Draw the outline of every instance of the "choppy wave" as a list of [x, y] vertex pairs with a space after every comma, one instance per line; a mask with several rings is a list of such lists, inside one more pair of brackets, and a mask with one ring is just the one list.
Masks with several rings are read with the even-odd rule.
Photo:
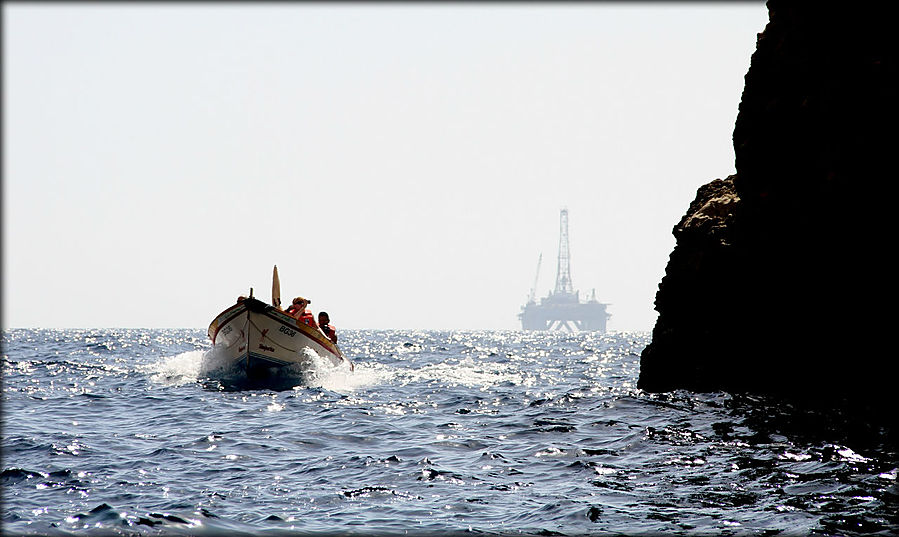
[[646, 394], [636, 388], [640, 352], [649, 340], [646, 333], [581, 334], [496, 332], [343, 331], [340, 346], [355, 362], [354, 371], [311, 355], [308, 367], [284, 372], [283, 385], [248, 386], [212, 352], [201, 331], [192, 330], [14, 330], [3, 333], [3, 525], [4, 533], [60, 534], [321, 534], [469, 533], [529, 535], [642, 534], [897, 534], [897, 452], [888, 430], [833, 411], [799, 410], [792, 403], [768, 397], [692, 393]]

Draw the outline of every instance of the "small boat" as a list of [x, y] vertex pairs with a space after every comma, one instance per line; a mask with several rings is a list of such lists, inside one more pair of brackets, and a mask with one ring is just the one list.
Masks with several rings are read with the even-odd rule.
[[207, 333], [213, 344], [216, 353], [231, 366], [246, 371], [247, 378], [276, 375], [282, 367], [297, 366], [301, 369], [311, 366], [311, 351], [321, 358], [329, 360], [335, 367], [345, 363], [352, 369], [353, 365], [318, 327], [307, 325], [280, 309], [280, 285], [276, 265], [273, 272], [273, 291], [272, 304], [268, 304], [254, 297], [251, 288], [249, 297], [240, 297], [236, 303], [219, 314], [210, 324]]

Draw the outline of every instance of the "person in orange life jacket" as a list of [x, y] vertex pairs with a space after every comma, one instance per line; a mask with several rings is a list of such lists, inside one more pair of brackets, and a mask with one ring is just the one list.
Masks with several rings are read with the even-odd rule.
[[329, 316], [327, 312], [321, 311], [318, 315], [318, 323], [320, 328], [331, 341], [335, 344], [337, 343], [336, 329], [330, 324], [330, 320]]
[[296, 297], [286, 311], [287, 314], [297, 319], [301, 322], [312, 327], [318, 327], [314, 319], [312, 312], [305, 307], [312, 302], [302, 297]]

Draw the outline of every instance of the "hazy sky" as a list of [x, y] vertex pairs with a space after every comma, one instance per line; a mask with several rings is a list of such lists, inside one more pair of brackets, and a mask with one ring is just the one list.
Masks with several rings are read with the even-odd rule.
[[327, 309], [337, 328], [515, 329], [543, 253], [537, 296], [545, 296], [555, 283], [560, 209], [568, 209], [573, 287], [610, 304], [609, 330], [651, 330], [656, 318], [653, 300], [675, 241], [671, 232], [702, 184], [734, 173], [732, 133], [750, 57], [768, 16], [760, 2], [515, 4], [213, 3], [3, 3], [3, 327], [203, 327], [251, 286], [262, 299], [270, 298], [272, 264], [278, 264], [285, 300], [299, 294], [312, 299], [312, 310]]

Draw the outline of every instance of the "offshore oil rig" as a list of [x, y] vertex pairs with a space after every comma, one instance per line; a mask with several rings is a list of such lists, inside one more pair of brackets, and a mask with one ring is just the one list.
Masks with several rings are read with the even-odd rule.
[[594, 288], [587, 302], [581, 302], [578, 291], [573, 290], [570, 273], [570, 264], [568, 234], [568, 209], [562, 209], [560, 216], [560, 235], [558, 261], [555, 289], [537, 303], [534, 296], [542, 260], [542, 253], [538, 259], [537, 273], [526, 304], [521, 309], [519, 315], [523, 330], [547, 330], [594, 331], [605, 332], [607, 320], [612, 316], [605, 311], [608, 304], [597, 302]]

